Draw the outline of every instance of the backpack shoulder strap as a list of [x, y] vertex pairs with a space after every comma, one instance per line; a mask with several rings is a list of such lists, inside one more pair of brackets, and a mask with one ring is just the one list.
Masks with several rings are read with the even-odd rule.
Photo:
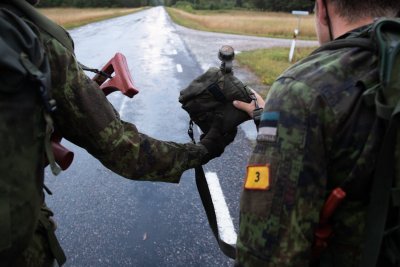
[[397, 105], [397, 112], [399, 110], [400, 86], [400, 19], [383, 19], [376, 23], [373, 30], [373, 38], [378, 45], [379, 57], [380, 58], [379, 67], [380, 80], [382, 85], [382, 96], [386, 102], [381, 104], [388, 105], [392, 112], [389, 117], [383, 119], [390, 119], [393, 115]]
[[31, 5], [27, 1], [23, 0], [14, 0], [8, 2], [17, 8], [29, 20], [33, 22], [36, 26], [45, 31], [56, 39], [65, 47], [71, 52], [74, 53], [74, 45], [72, 40], [66, 30], [43, 15], [39, 12]]
[[340, 39], [332, 41], [321, 46], [312, 53], [313, 54], [328, 50], [335, 50], [345, 48], [359, 47], [362, 48], [366, 50], [375, 51], [376, 49], [375, 45], [374, 44], [369, 38], [357, 37], [353, 37], [355, 38], [344, 39]]
[[370, 38], [372, 26], [371, 26], [366, 26], [353, 32], [350, 32], [345, 38], [337, 39], [322, 45], [311, 54], [313, 54], [329, 50], [336, 50], [346, 48], [353, 48], [358, 47], [376, 53], [376, 45]]
[[[400, 192], [395, 187], [395, 182], [397, 158], [400, 147], [399, 139], [400, 115], [400, 20], [392, 19], [382, 19], [374, 24], [371, 39], [377, 44], [379, 56], [380, 85], [373, 88], [375, 97], [375, 104], [378, 117], [387, 122], [388, 127], [382, 141], [382, 145], [379, 153], [371, 188], [370, 201], [367, 213], [364, 248], [360, 264], [363, 267], [375, 267], [383, 247], [382, 246], [384, 238], [394, 231], [398, 231], [399, 223], [399, 218], [388, 229], [388, 215], [393, 216], [390, 212], [399, 209], [396, 206], [396, 196], [392, 195], [392, 192]], [[392, 254], [391, 260], [393, 264], [399, 263], [399, 255]], [[388, 248], [385, 244], [385, 249]]]

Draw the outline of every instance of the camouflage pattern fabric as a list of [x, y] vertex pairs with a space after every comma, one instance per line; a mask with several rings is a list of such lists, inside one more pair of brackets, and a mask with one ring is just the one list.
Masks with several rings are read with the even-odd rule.
[[[46, 206], [42, 206], [40, 213], [40, 219], [38, 225], [28, 246], [22, 253], [20, 256], [15, 258], [11, 265], [11, 266], [16, 267], [50, 267], [55, 266], [55, 261], [51, 245], [51, 241], [49, 241], [49, 236], [48, 230], [53, 232], [56, 230], [56, 226], [54, 222], [51, 218], [53, 214]], [[52, 228], [47, 230], [44, 224], [47, 224]]]
[[40, 47], [40, 41], [34, 28], [7, 10], [0, 9], [0, 47], [1, 55], [0, 64], [1, 68], [0, 91], [0, 141], [1, 145], [0, 156], [0, 266], [9, 266], [10, 260], [21, 253], [28, 245], [36, 229], [41, 204], [43, 200], [42, 191], [43, 177], [45, 125], [43, 113], [44, 106], [39, 96], [39, 87], [31, 77], [28, 72], [22, 65], [20, 59], [23, 54], [27, 56], [34, 66], [47, 74], [48, 64]]
[[[159, 141], [140, 133], [134, 125], [120, 120], [118, 114], [95, 83], [90, 80], [79, 66], [74, 54], [68, 50], [55, 39], [41, 29], [37, 33], [49, 59], [51, 68], [52, 96], [57, 101], [57, 111], [52, 115], [57, 130], [63, 137], [85, 149], [108, 168], [120, 175], [130, 179], [169, 182], [179, 182], [181, 176], [184, 171], [201, 164], [208, 152], [203, 145], [185, 144]], [[5, 211], [6, 215], [0, 218], [0, 228], [2, 235], [0, 243], [0, 266], [6, 266], [10, 259], [20, 259], [20, 263], [15, 266], [26, 266], [22, 263], [32, 262], [31, 266], [46, 266], [48, 261], [52, 256], [46, 248], [48, 242], [38, 232], [34, 230], [38, 223], [38, 216], [43, 199], [42, 192], [44, 160], [44, 120], [40, 112], [32, 112], [32, 108], [44, 107], [32, 103], [33, 96], [21, 93], [20, 99], [15, 98], [6, 105], [7, 111], [15, 110], [18, 115], [18, 121], [9, 119], [6, 112], [1, 113], [5, 123], [0, 128], [3, 137], [2, 141], [7, 142], [9, 150], [3, 148], [2, 159], [8, 159], [2, 162], [8, 173], [12, 173], [13, 181], [19, 182], [26, 187], [32, 187], [31, 195], [24, 194], [28, 190], [11, 193], [19, 194], [22, 199], [30, 198], [30, 202], [24, 203], [27, 209], [24, 213], [17, 213], [18, 223], [11, 225], [8, 217], [10, 212], [9, 207], [3, 198], [8, 196], [8, 192], [1, 192], [0, 210]], [[18, 239], [15, 235], [22, 232], [29, 232], [29, 237], [16, 244], [11, 244], [11, 238]], [[43, 131], [20, 130], [30, 128], [35, 129], [40, 122]], [[0, 185], [6, 184], [9, 180], [1, 179]], [[14, 136], [23, 136], [17, 140]], [[24, 227], [30, 231], [21, 231]], [[37, 93], [31, 90], [29, 94]], [[28, 224], [27, 218], [31, 219]]]
[[[342, 186], [352, 193], [334, 214], [333, 221], [334, 234], [321, 258], [321, 266], [358, 266], [363, 239], [368, 192], [368, 183], [372, 175], [382, 127], [377, 123], [374, 109], [366, 107], [361, 96], [364, 90], [378, 83], [377, 58], [373, 53], [359, 48], [345, 48], [336, 50], [324, 51], [313, 54], [284, 72], [276, 81], [269, 92], [261, 119], [256, 145], [248, 165], [266, 169], [264, 180], [268, 179], [269, 185], [266, 189], [260, 189], [250, 181], [256, 176], [247, 174], [240, 204], [240, 227], [237, 248], [237, 258], [236, 265], [246, 267], [309, 266], [313, 239], [313, 233], [319, 220], [319, 214], [323, 204], [329, 193], [338, 186]], [[352, 184], [344, 184], [354, 178]]]
[[18, 267], [50, 267], [54, 266], [55, 261], [53, 256], [51, 252], [46, 238], [44, 234], [38, 230], [36, 230], [27, 249], [23, 251], [22, 255], [16, 258], [14, 262], [9, 266]]
[[42, 32], [45, 49], [49, 57], [52, 71], [52, 97], [57, 101], [57, 110], [53, 117], [57, 130], [68, 140], [84, 148], [91, 154], [98, 159], [109, 169], [129, 179], [171, 182], [179, 182], [180, 176], [184, 171], [200, 164], [202, 157], [207, 153], [202, 145], [182, 144], [159, 141], [140, 133], [134, 125], [120, 120], [118, 114], [95, 83], [88, 78], [79, 66], [74, 55], [52, 37]]
[[232, 72], [226, 73], [219, 68], [212, 67], [195, 79], [184, 89], [180, 93], [179, 102], [182, 103], [182, 108], [189, 113], [191, 120], [199, 126], [204, 133], [208, 132], [217, 116], [223, 116], [220, 127], [223, 133], [231, 132], [240, 124], [250, 118], [246, 112], [236, 109], [232, 104], [232, 100], [238, 100], [250, 103], [254, 95], [248, 87], [244, 85], [241, 81], [234, 76]]

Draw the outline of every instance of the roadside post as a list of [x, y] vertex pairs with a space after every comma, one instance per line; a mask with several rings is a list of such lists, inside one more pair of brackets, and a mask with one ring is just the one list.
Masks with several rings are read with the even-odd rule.
[[300, 24], [302, 16], [306, 16], [310, 14], [309, 13], [308, 11], [292, 11], [292, 14], [297, 16], [298, 20], [297, 28], [295, 30], [294, 28], [293, 40], [290, 48], [289, 57], [289, 62], [292, 62], [294, 55], [296, 43], [297, 37], [299, 35], [300, 31]]

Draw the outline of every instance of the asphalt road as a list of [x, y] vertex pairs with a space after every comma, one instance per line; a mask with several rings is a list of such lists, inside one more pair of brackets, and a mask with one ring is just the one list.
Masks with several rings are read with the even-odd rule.
[[[209, 227], [195, 184], [193, 171], [185, 172], [179, 184], [158, 183], [131, 181], [112, 173], [81, 148], [66, 141], [62, 143], [75, 152], [75, 159], [71, 168], [54, 178], [47, 170], [46, 184], [53, 192], [53, 196], [47, 196], [47, 203], [53, 209], [58, 226], [57, 233], [68, 258], [66, 266], [207, 266], [232, 266], [232, 262], [220, 252]], [[157, 139], [180, 142], [190, 142], [187, 133], [188, 116], [180, 107], [178, 100], [179, 92], [210, 66], [218, 66], [217, 51], [222, 44], [230, 44], [240, 50], [273, 45], [291, 42], [279, 40], [197, 32], [174, 25], [162, 7], [157, 7], [131, 15], [91, 24], [70, 31], [75, 42], [77, 58], [85, 65], [100, 68], [118, 51], [126, 56], [135, 84], [140, 91], [132, 100], [116, 92], [108, 97], [123, 119], [135, 124], [140, 131]], [[221, 157], [210, 162], [204, 169], [217, 175], [225, 198], [221, 201], [227, 204], [234, 226], [237, 230], [240, 193], [247, 163], [256, 131], [251, 123], [240, 130], [234, 142]], [[229, 228], [229, 217], [224, 223]], [[232, 238], [231, 230], [227, 237]]]

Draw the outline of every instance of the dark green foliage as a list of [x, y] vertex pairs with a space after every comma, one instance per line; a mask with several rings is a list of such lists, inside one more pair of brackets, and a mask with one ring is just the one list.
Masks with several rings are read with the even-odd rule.
[[[261, 10], [276, 11], [282, 11], [289, 12], [293, 10], [306, 10], [311, 11], [313, 4], [310, 0], [290, 0], [286, 1], [276, 0], [187, 0], [185, 6], [190, 6], [194, 9], [216, 10], [220, 9], [245, 8], [249, 8]], [[43, 7], [69, 6], [80, 7], [129, 7], [152, 6], [160, 5], [173, 6], [182, 6], [182, 1], [176, 0], [40, 0], [40, 6]]]
[[62, 6], [66, 7], [70, 6], [77, 7], [129, 7], [152, 6], [161, 5], [165, 2], [162, 0], [41, 0], [39, 7], [51, 7]]
[[300, 10], [311, 11], [314, 5], [314, 3], [309, 0], [292, 0], [288, 1], [272, 0], [252, 0], [254, 5], [257, 9], [272, 11], [276, 11], [289, 12], [293, 10]]

